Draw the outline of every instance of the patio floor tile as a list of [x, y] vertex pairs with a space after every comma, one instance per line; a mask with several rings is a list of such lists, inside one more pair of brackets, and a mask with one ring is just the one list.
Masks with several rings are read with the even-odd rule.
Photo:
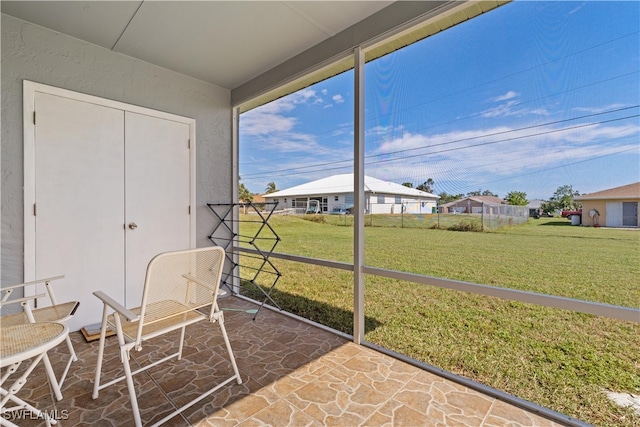
[[[357, 345], [329, 332], [266, 309], [253, 322], [252, 315], [238, 311], [225, 312], [225, 323], [243, 381], [240, 385], [233, 382], [167, 422], [167, 426], [436, 426], [558, 426], [551, 421], [465, 387], [371, 349]], [[134, 376], [144, 425], [158, 421], [168, 413], [230, 375], [232, 371], [218, 327], [204, 322], [188, 327], [183, 359], [166, 363]], [[52, 411], [61, 419], [60, 426], [134, 426], [126, 384], [122, 382], [102, 390], [97, 400], [91, 398], [98, 342], [87, 343], [78, 331], [71, 334], [80, 361], [73, 364], [62, 390], [64, 399], [54, 403], [42, 366], [38, 366], [18, 395], [43, 410]], [[171, 353], [178, 338], [178, 333], [149, 342], [141, 352], [131, 352], [132, 368], [151, 359], [157, 351]], [[108, 338], [103, 373], [110, 379], [123, 374], [114, 337]], [[62, 344], [49, 353], [56, 372], [60, 372], [67, 349]], [[226, 308], [246, 309], [254, 307], [248, 302], [229, 296], [219, 304]], [[45, 425], [42, 420], [13, 420], [21, 426]]]

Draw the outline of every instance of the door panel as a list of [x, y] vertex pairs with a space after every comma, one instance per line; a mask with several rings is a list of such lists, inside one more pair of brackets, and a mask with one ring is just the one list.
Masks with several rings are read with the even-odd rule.
[[35, 220], [35, 277], [39, 279], [64, 274], [66, 278], [54, 284], [58, 301], [80, 300], [79, 310], [69, 323], [70, 330], [76, 330], [85, 325], [100, 322], [102, 306], [91, 292], [101, 289], [121, 302], [124, 295], [124, 254], [123, 239], [124, 201], [123, 197], [124, 177], [123, 111], [54, 95], [37, 93], [35, 99], [37, 117], [35, 151], [36, 162], [35, 175], [35, 197], [37, 209]]
[[638, 227], [638, 202], [622, 202], [622, 225], [625, 226]]
[[606, 227], [621, 227], [622, 225], [623, 214], [622, 213], [622, 202], [606, 202]]
[[[125, 193], [126, 215], [126, 294], [125, 299], [127, 306], [138, 306], [141, 300], [146, 267], [151, 258], [159, 253], [174, 250], [190, 248], [190, 170], [189, 125], [165, 119], [135, 113], [127, 112], [125, 116], [126, 189]], [[134, 224], [138, 227], [134, 229], [129, 228], [129, 224]]]

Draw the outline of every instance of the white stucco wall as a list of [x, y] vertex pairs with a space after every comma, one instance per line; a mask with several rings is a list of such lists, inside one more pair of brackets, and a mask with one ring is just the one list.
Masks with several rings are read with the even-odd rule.
[[144, 62], [74, 38], [51, 31], [3, 14], [1, 25], [1, 151], [0, 155], [2, 176], [1, 199], [1, 283], [5, 286], [23, 281], [23, 150], [22, 81], [27, 80], [167, 112], [196, 119], [196, 154], [197, 246], [210, 245], [207, 237], [213, 226], [211, 214], [206, 206], [207, 202], [227, 203], [231, 201], [231, 123], [230, 91]]
[[[379, 203], [378, 196], [377, 194], [371, 194], [369, 198], [370, 208], [370, 213], [375, 214], [400, 214], [403, 212], [407, 214], [430, 214], [437, 205], [436, 201], [428, 199], [422, 199], [407, 197], [400, 197], [400, 203], [397, 203], [398, 200], [395, 195], [382, 195], [384, 198], [384, 203]], [[404, 211], [402, 210], [404, 205]]]

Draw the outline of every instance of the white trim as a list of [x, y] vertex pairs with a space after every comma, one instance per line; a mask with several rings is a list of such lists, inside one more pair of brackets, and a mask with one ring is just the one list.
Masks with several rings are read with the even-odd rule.
[[[390, 278], [407, 282], [498, 298], [532, 304], [540, 306], [573, 311], [625, 321], [640, 323], [640, 309], [575, 299], [552, 295], [486, 285], [443, 278], [380, 268], [364, 266], [363, 273], [375, 276]], [[269, 256], [273, 258], [347, 271], [354, 271], [354, 265], [347, 263], [273, 252]], [[237, 248], [236, 251], [259, 254], [256, 250], [248, 248]]]
[[365, 55], [360, 46], [354, 49], [354, 179], [353, 187], [354, 191], [354, 308], [353, 341], [359, 345], [364, 339], [365, 331], [364, 286], [364, 274], [363, 269], [365, 264], [364, 253], [364, 223], [365, 191], [364, 130], [364, 117], [365, 105], [364, 101], [365, 91]]
[[[30, 81], [23, 80], [23, 127], [24, 175], [24, 282], [36, 280], [35, 273], [36, 269], [35, 260], [36, 243], [35, 238], [35, 217], [33, 213], [36, 186], [35, 177], [36, 168], [35, 149], [35, 134], [36, 126], [33, 122], [33, 115], [35, 111], [35, 99], [36, 93], [43, 93], [115, 109], [153, 117], [189, 125], [190, 151], [189, 158], [190, 166], [190, 188], [189, 201], [191, 209], [189, 232], [190, 248], [195, 248], [196, 240], [196, 121], [193, 119], [134, 105], [60, 88]], [[25, 295], [35, 291], [35, 287], [25, 290]]]
[[[240, 110], [237, 106], [232, 109], [232, 130], [231, 135], [232, 139], [231, 156], [232, 161], [231, 184], [231, 201], [235, 204], [232, 209], [232, 218], [239, 219], [240, 210], [237, 204], [239, 201], [239, 182], [240, 178], [239, 171], [239, 130]], [[232, 221], [232, 231], [235, 237], [231, 244], [233, 261], [235, 265], [233, 267], [234, 271], [232, 274], [232, 289], [235, 294], [240, 293], [240, 272], [239, 267], [240, 261], [238, 253], [234, 249], [239, 246], [239, 221]]]
[[[24, 273], [23, 281], [28, 282], [36, 280], [35, 275], [35, 217], [33, 213], [35, 201], [35, 125], [33, 122], [33, 117], [35, 110], [35, 97], [36, 87], [34, 83], [28, 81], [24, 81], [23, 86], [23, 153], [24, 157], [23, 164], [24, 185], [23, 189], [24, 197], [24, 244], [23, 263]], [[35, 286], [25, 287], [25, 296], [35, 294]]]

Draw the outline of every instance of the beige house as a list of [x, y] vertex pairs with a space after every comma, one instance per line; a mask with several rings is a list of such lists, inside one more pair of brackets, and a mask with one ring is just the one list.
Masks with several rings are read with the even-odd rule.
[[638, 205], [640, 201], [640, 182], [634, 183], [601, 191], [582, 195], [573, 199], [582, 203], [582, 224], [590, 226], [623, 227], [640, 227], [638, 212]]

